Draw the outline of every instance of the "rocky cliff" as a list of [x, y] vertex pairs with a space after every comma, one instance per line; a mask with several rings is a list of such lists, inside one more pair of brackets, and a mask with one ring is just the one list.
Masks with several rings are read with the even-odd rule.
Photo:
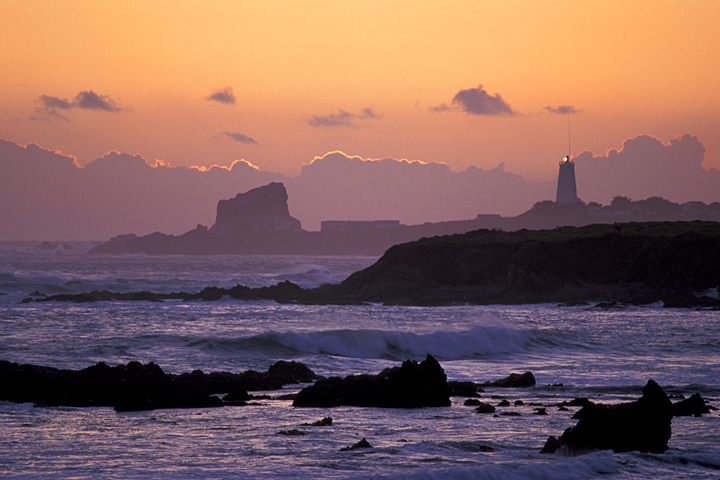
[[287, 203], [288, 197], [285, 187], [282, 183], [273, 182], [265, 186], [256, 188], [244, 193], [240, 193], [233, 198], [219, 201], [217, 206], [216, 223], [210, 228], [209, 233], [223, 235], [251, 232], [302, 231], [301, 222], [290, 215]]

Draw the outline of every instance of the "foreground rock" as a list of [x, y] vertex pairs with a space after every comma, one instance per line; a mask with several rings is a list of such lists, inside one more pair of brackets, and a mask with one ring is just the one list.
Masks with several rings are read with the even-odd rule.
[[668, 442], [671, 436], [672, 405], [670, 399], [656, 382], [650, 379], [644, 388], [642, 397], [634, 402], [615, 405], [605, 405], [595, 404], [587, 405], [577, 412], [574, 418], [581, 418], [575, 427], [568, 428], [559, 438], [550, 437], [540, 453], [552, 453], [579, 454], [594, 450], [612, 450], [616, 452], [636, 451], [650, 453], [664, 453], [668, 448]]
[[450, 390], [445, 372], [435, 358], [430, 355], [421, 363], [411, 360], [404, 361], [401, 366], [387, 369], [376, 375], [352, 375], [344, 378], [334, 377], [319, 380], [314, 384], [303, 389], [293, 403], [294, 407], [328, 407], [345, 406], [399, 408], [410, 408], [450, 406]]
[[[287, 384], [312, 381], [318, 377], [303, 364], [293, 362], [277, 362], [264, 373], [252, 371], [236, 374], [221, 372], [206, 374], [199, 370], [180, 375], [167, 374], [157, 365], [151, 362], [145, 365], [135, 362], [111, 367], [102, 362], [78, 371], [0, 361], [0, 399], [18, 403], [30, 402], [41, 406], [73, 406], [77, 407], [104, 406], [112, 407], [119, 411], [151, 410], [161, 408], [196, 408], [243, 404], [249, 397], [247, 390], [278, 389]], [[227, 393], [227, 403], [213, 395], [220, 393]]]

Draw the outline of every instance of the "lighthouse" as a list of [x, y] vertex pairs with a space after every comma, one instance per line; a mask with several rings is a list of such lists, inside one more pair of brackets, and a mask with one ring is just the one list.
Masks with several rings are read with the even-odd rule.
[[559, 164], [559, 170], [556, 197], [556, 204], [568, 204], [578, 202], [574, 167], [574, 163], [568, 154]]

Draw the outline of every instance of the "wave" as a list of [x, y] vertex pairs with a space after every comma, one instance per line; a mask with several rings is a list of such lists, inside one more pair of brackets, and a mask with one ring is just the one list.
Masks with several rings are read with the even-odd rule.
[[283, 354], [290, 355], [322, 354], [354, 358], [375, 358], [395, 360], [410, 358], [421, 358], [430, 353], [440, 360], [455, 360], [476, 358], [490, 355], [526, 352], [534, 343], [532, 331], [500, 327], [477, 327], [463, 331], [440, 331], [424, 334], [400, 331], [364, 330], [352, 330], [348, 329], [308, 332], [268, 332], [249, 337], [234, 339], [204, 339], [191, 342], [190, 346], [230, 352], [235, 351], [259, 350], [271, 355]]
[[277, 275], [273, 277], [276, 283], [288, 280], [304, 288], [313, 288], [325, 284], [333, 284], [341, 282], [346, 276], [346, 275], [339, 276], [333, 275], [327, 267], [317, 265], [313, 265], [300, 272], [287, 274]]
[[410, 473], [394, 474], [386, 475], [382, 474], [362, 478], [370, 478], [378, 480], [407, 479], [412, 480], [433, 480], [437, 479], [450, 480], [454, 479], [523, 480], [543, 479], [566, 480], [580, 480], [596, 478], [603, 475], [612, 475], [620, 472], [620, 465], [610, 452], [600, 452], [568, 460], [558, 460], [554, 458], [550, 461], [545, 463], [535, 463], [517, 462], [471, 467], [458, 467], [446, 469], [421, 470]]

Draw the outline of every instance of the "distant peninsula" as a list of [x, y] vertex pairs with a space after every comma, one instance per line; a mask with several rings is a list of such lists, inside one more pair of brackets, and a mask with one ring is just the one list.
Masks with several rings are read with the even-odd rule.
[[720, 308], [720, 222], [654, 222], [615, 224], [599, 224], [581, 227], [560, 227], [550, 230], [522, 231], [479, 230], [463, 234], [427, 238], [391, 247], [375, 264], [350, 276], [343, 283], [306, 289], [290, 282], [283, 282], [270, 287], [254, 288], [238, 285], [230, 289], [210, 287], [196, 293], [157, 294], [149, 292], [123, 293], [102, 292], [44, 297], [25, 301], [73, 301], [140, 300], [161, 301], [169, 299], [213, 301], [226, 297], [241, 300], [271, 300], [281, 303], [322, 304], [356, 304], [377, 303], [401, 305], [523, 304], [556, 302], [570, 304], [601, 302], [608, 306], [623, 304], [643, 305], [661, 302], [665, 307], [694, 308]]
[[606, 206], [591, 202], [558, 203], [551, 201], [539, 201], [528, 211], [515, 217], [503, 217], [499, 215], [479, 215], [474, 219], [407, 225], [394, 220], [356, 221], [331, 220], [322, 222], [321, 231], [306, 231], [302, 229], [300, 221], [290, 215], [287, 203], [288, 195], [283, 183], [274, 182], [218, 202], [215, 224], [210, 227], [199, 225], [193, 230], [177, 236], [158, 232], [143, 236], [132, 234], [119, 235], [91, 249], [90, 254], [120, 254], [141, 253], [158, 255], [173, 254], [284, 254], [311, 255], [366, 255], [379, 256], [391, 246], [430, 237], [465, 233], [480, 229], [495, 229], [507, 231], [548, 229], [560, 226], [578, 226], [624, 222], [709, 220], [720, 221], [720, 203], [705, 204], [701, 202], [678, 204], [656, 197], [634, 202], [624, 197], [616, 197], [610, 205]]

